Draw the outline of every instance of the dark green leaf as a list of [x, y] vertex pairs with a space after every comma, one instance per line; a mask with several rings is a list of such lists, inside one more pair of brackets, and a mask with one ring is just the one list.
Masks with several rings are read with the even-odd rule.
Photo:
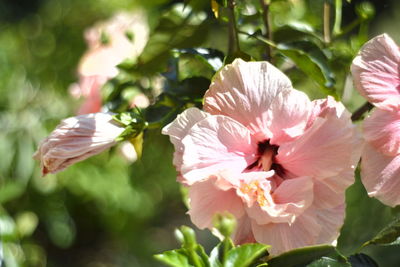
[[181, 249], [177, 249], [175, 250], [169, 251], [163, 252], [165, 253], [155, 255], [154, 257], [158, 260], [169, 266], [176, 267], [193, 267], [193, 266], [189, 264], [188, 257], [185, 250]]
[[313, 246], [296, 249], [272, 258], [268, 262], [268, 266], [275, 267], [282, 267], [280, 266], [290, 267], [298, 265], [303, 265], [308, 264], [313, 261], [322, 257], [330, 254], [335, 252], [335, 247], [328, 245], [320, 245], [318, 246]]
[[350, 263], [343, 261], [339, 261], [339, 260], [328, 257], [322, 257], [322, 258], [312, 262], [312, 263], [307, 265], [307, 267], [351, 267]]
[[356, 173], [356, 181], [346, 192], [346, 213], [345, 222], [341, 230], [341, 233], [338, 239], [338, 244], [337, 246], [340, 251], [345, 254], [351, 254], [366, 242], [375, 237], [381, 229], [382, 229], [397, 217], [394, 209], [384, 205], [376, 199], [368, 197], [367, 193], [361, 182], [358, 170]]
[[369, 241], [368, 241], [362, 246], [366, 246], [372, 244], [378, 244], [376, 245], [385, 244], [390, 244], [394, 242], [395, 246], [399, 242], [396, 242], [400, 235], [400, 218], [397, 218], [396, 220], [392, 222], [375, 236], [374, 238]]
[[311, 25], [305, 23], [297, 22], [293, 22], [278, 28], [274, 31], [274, 40], [276, 43], [292, 41], [303, 40], [309, 40], [322, 45], [323, 41], [322, 37], [317, 34], [314, 30]]
[[226, 258], [225, 262], [223, 264], [224, 267], [245, 267], [249, 266], [254, 263], [262, 257], [268, 255], [267, 250], [269, 247], [268, 245], [260, 244], [254, 243], [256, 244], [245, 244], [234, 248], [229, 251]]
[[318, 46], [311, 42], [307, 41], [296, 41], [298, 42], [286, 43], [281, 43], [277, 45], [278, 51], [284, 55], [289, 58], [295, 63], [297, 67], [311, 78], [328, 94], [337, 97], [334, 87], [335, 82], [334, 79], [334, 75], [330, 68], [328, 64], [328, 60], [324, 53]]
[[378, 265], [372, 258], [365, 254], [361, 253], [360, 254], [356, 254], [349, 257], [349, 262], [350, 262], [352, 267], [378, 267]]

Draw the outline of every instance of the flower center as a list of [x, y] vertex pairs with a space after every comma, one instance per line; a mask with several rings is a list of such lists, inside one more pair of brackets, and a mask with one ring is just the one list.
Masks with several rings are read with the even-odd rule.
[[278, 163], [276, 162], [275, 157], [278, 153], [279, 146], [270, 144], [269, 140], [265, 140], [265, 141], [258, 143], [258, 149], [257, 153], [258, 159], [247, 167], [245, 170], [248, 171], [256, 169], [256, 170], [260, 170], [265, 171], [273, 170], [275, 171], [277, 175], [281, 176], [283, 175], [285, 171], [283, 167]]

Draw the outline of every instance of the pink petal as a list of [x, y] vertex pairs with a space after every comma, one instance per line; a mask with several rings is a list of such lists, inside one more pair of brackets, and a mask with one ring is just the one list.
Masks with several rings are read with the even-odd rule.
[[272, 246], [269, 250], [270, 254], [275, 255], [297, 248], [310, 245], [315, 245], [323, 225], [319, 224], [314, 210], [308, 210], [299, 217], [296, 220], [293, 224], [283, 223], [271, 223], [263, 225], [259, 225], [254, 221], [252, 221], [252, 227], [254, 236], [257, 242], [271, 245]]
[[342, 204], [332, 208], [328, 209], [316, 209], [316, 213], [318, 224], [323, 225], [323, 226], [320, 230], [318, 237], [315, 244], [330, 244], [337, 239], [340, 233], [340, 230], [344, 222], [345, 212], [345, 205], [343, 202]]
[[204, 102], [204, 110], [212, 114], [219, 114], [231, 117], [245, 126], [250, 129], [253, 134], [259, 136], [261, 140], [270, 138], [271, 134], [266, 127], [269, 123], [270, 116], [267, 114], [279, 93], [292, 90], [292, 86], [290, 80], [279, 70], [267, 62], [247, 62], [237, 59], [231, 64], [224, 67], [214, 78], [209, 90], [206, 92]]
[[345, 200], [345, 191], [350, 185], [354, 183], [354, 170], [355, 169], [351, 168], [342, 172], [336, 176], [330, 177], [323, 179], [316, 179], [314, 182], [314, 204], [317, 208], [322, 209], [331, 209], [343, 204]]
[[257, 150], [257, 144], [251, 137], [249, 130], [237, 122], [228, 117], [219, 115], [208, 117], [195, 124], [189, 131], [187, 135], [183, 138], [182, 143], [184, 147], [183, 154], [183, 163], [180, 171], [184, 178], [189, 184], [206, 178], [210, 175], [217, 173], [224, 170], [228, 170], [234, 173], [241, 173], [252, 163], [256, 160], [255, 154]]
[[365, 119], [364, 124], [364, 134], [366, 141], [372, 145], [378, 150], [387, 155], [394, 156], [400, 153], [400, 111], [387, 111], [379, 109], [375, 109], [369, 117]]
[[[284, 180], [272, 194], [270, 197], [266, 195], [267, 205], [263, 205], [258, 203], [247, 209], [248, 215], [259, 224], [278, 223], [293, 223], [296, 219], [296, 217], [303, 213], [311, 204], [313, 200], [313, 180], [309, 177], [301, 177], [297, 178]], [[266, 194], [270, 194], [270, 192], [263, 192]]]
[[336, 114], [328, 114], [325, 118], [317, 117], [311, 127], [300, 137], [292, 142], [286, 143], [280, 146], [276, 159], [284, 168], [298, 176], [311, 176], [320, 178], [334, 176], [343, 170], [352, 167], [354, 156], [354, 144], [357, 143], [356, 132], [350, 120], [345, 116], [337, 118]]
[[301, 135], [306, 127], [310, 111], [312, 106], [308, 96], [301, 92], [293, 89], [289, 91], [284, 91], [278, 94], [271, 106], [269, 113], [268, 120], [270, 123], [268, 127], [272, 134], [270, 144], [283, 144], [284, 142], [288, 142]]
[[252, 226], [250, 218], [246, 215], [241, 217], [241, 218], [237, 220], [237, 224], [235, 232], [233, 235], [232, 239], [235, 244], [238, 245], [246, 243], [254, 243], [256, 242], [253, 235], [252, 230]]
[[358, 55], [353, 61], [351, 69], [355, 85], [358, 91], [372, 103], [379, 108], [390, 110], [398, 108], [400, 103], [400, 96], [399, 92], [400, 88], [400, 69], [399, 65], [400, 59], [400, 52], [399, 48], [391, 38], [385, 33], [374, 38], [365, 44], [361, 49]]
[[179, 170], [180, 170], [182, 163], [183, 147], [182, 140], [188, 133], [191, 128], [198, 122], [204, 119], [210, 115], [196, 108], [188, 108], [183, 113], [179, 114], [175, 120], [166, 126], [162, 130], [162, 134], [169, 135], [171, 143], [173, 144], [175, 149], [173, 161], [174, 166]]
[[369, 196], [377, 198], [385, 204], [393, 207], [400, 204], [400, 155], [392, 156], [384, 155], [368, 143], [364, 149], [361, 164], [361, 178], [363, 183], [367, 190]]
[[223, 190], [216, 185], [218, 178], [219, 177], [213, 176], [205, 180], [194, 183], [189, 190], [190, 209], [188, 213], [190, 216], [193, 223], [201, 229], [214, 227], [212, 221], [215, 214], [220, 213], [229, 212], [237, 218], [242, 217], [244, 213], [243, 204], [240, 198], [237, 196], [236, 191], [232, 186], [232, 188]]

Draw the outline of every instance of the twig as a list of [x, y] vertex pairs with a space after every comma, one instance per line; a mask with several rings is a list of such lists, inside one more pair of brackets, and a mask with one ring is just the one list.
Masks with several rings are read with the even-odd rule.
[[337, 35], [341, 33], [341, 29], [342, 15], [342, 0], [335, 0], [335, 19], [333, 29], [333, 35]]
[[[268, 0], [260, 0], [260, 4], [262, 8], [262, 17], [265, 28], [265, 32], [266, 31], [264, 35], [265, 38], [272, 41], [273, 39], [273, 34], [270, 19], [269, 9], [270, 1]], [[272, 48], [269, 44], [266, 49], [266, 55], [265, 53], [266, 59], [267, 60], [272, 61]]]
[[323, 21], [324, 39], [325, 43], [330, 43], [331, 39], [330, 26], [330, 8], [331, 8], [330, 4], [326, 1], [324, 3], [323, 17]]
[[369, 111], [373, 108], [373, 105], [371, 103], [367, 102], [366, 103], [356, 110], [351, 117], [352, 122], [353, 121], [356, 121], [360, 119], [363, 115], [365, 113]]
[[229, 40], [228, 55], [231, 55], [240, 50], [238, 35], [238, 32], [236, 24], [235, 12], [234, 10], [236, 5], [235, 0], [229, 0], [228, 3], [228, 7], [229, 27]]

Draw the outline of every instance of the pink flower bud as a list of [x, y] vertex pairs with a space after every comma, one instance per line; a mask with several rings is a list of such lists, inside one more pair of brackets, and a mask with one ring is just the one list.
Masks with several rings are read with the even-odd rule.
[[115, 140], [122, 132], [124, 128], [113, 121], [111, 113], [93, 113], [69, 118], [62, 121], [50, 135], [42, 141], [33, 156], [35, 160], [40, 160], [43, 175], [50, 173], [56, 173], [63, 170], [69, 166], [101, 152], [116, 144]]

